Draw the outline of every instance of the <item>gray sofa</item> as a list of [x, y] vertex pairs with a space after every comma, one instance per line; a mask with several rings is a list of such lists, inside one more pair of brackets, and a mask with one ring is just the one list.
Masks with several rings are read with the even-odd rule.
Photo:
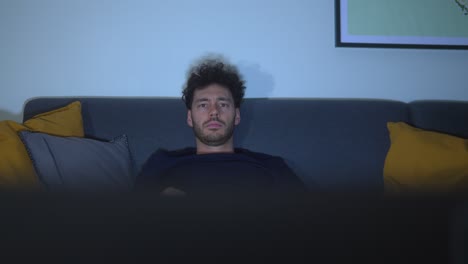
[[[235, 134], [235, 146], [257, 151], [282, 156], [309, 188], [327, 191], [379, 192], [383, 190], [383, 166], [390, 143], [386, 123], [390, 121], [403, 121], [420, 128], [443, 132], [462, 137], [468, 138], [468, 102], [458, 101], [440, 101], [430, 100], [407, 103], [396, 101], [361, 99], [285, 99], [247, 98], [241, 108], [241, 123], [237, 128]], [[108, 140], [123, 134], [127, 134], [131, 152], [135, 163], [135, 177], [146, 159], [158, 148], [177, 149], [195, 145], [193, 133], [186, 123], [186, 109], [180, 98], [81, 98], [77, 97], [59, 98], [42, 97], [29, 100], [24, 106], [24, 120], [42, 112], [63, 106], [75, 100], [81, 101], [86, 136]]]
[[[143, 258], [164, 263], [186, 263], [213, 257], [219, 263], [234, 259], [242, 263], [267, 263], [279, 261], [286, 263], [345, 263], [349, 262], [396, 263], [467, 263], [468, 200], [449, 197], [397, 197], [393, 200], [379, 194], [383, 189], [383, 165], [390, 143], [386, 123], [390, 121], [404, 121], [418, 127], [468, 138], [468, 102], [422, 101], [408, 103], [382, 100], [326, 99], [246, 99], [241, 109], [242, 121], [235, 134], [235, 144], [240, 147], [282, 156], [311, 189], [318, 187], [328, 192], [310, 192], [305, 199], [286, 199], [282, 197], [238, 197], [226, 200], [210, 197], [195, 197], [191, 199], [164, 199], [153, 193], [133, 192], [129, 195], [105, 196], [88, 195], [75, 197], [56, 193], [21, 194], [0, 192], [0, 199], [2, 235], [0, 241], [5, 256], [10, 256], [17, 262], [27, 257], [33, 260], [43, 258], [64, 260], [72, 256], [76, 259], [96, 256], [108, 260], [127, 260], [132, 263]], [[191, 129], [185, 124], [186, 110], [181, 100], [174, 98], [35, 98], [27, 102], [24, 109], [25, 120], [39, 113], [63, 106], [75, 100], [81, 100], [86, 137], [110, 139], [126, 133], [137, 171], [156, 148], [176, 149], [195, 145]], [[371, 195], [346, 196], [348, 192]]]

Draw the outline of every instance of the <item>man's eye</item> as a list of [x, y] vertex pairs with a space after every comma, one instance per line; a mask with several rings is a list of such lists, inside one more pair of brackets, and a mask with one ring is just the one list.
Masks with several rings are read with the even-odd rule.
[[228, 107], [228, 104], [224, 103], [221, 103], [220, 106], [224, 108], [224, 107]]
[[197, 107], [201, 108], [205, 108], [206, 106], [206, 104], [199, 104], [199, 106]]

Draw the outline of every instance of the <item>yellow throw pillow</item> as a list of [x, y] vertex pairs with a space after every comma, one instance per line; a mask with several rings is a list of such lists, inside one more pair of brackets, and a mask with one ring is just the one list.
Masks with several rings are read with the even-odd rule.
[[416, 128], [402, 122], [388, 122], [387, 125], [390, 135], [391, 145], [386, 158], [384, 168], [384, 178], [386, 191], [445, 192], [457, 191], [467, 189], [468, 185], [468, 140], [461, 138], [441, 133]]
[[22, 124], [8, 120], [0, 122], [0, 189], [37, 189], [39, 186], [33, 166], [25, 147], [19, 137], [18, 132], [25, 130], [50, 134], [58, 136], [66, 136], [83, 137], [84, 133], [81, 112], [81, 103], [78, 100], [64, 107], [48, 112], [37, 115]]

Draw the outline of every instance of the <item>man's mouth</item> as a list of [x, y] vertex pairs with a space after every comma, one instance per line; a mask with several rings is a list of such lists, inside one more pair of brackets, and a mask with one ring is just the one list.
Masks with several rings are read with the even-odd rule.
[[222, 123], [217, 121], [212, 121], [208, 122], [205, 126], [205, 127], [210, 128], [220, 128], [222, 127]]

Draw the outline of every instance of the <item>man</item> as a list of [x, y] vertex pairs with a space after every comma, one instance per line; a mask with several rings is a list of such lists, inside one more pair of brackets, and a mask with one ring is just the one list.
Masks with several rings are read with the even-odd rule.
[[158, 150], [148, 159], [137, 179], [137, 188], [155, 191], [163, 195], [215, 194], [248, 194], [290, 192], [301, 192], [305, 190], [304, 185], [287, 165], [282, 158], [234, 147], [233, 138], [234, 129], [241, 121], [240, 105], [244, 95], [245, 88], [244, 81], [234, 66], [224, 63], [219, 60], [206, 60], [191, 69], [189, 77], [183, 91], [182, 98], [187, 108], [187, 125], [193, 129], [195, 135], [196, 147], [173, 151]]

